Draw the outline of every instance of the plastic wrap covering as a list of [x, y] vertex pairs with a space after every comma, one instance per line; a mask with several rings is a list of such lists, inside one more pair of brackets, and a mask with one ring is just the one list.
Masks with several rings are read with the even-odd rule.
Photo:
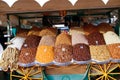
[[43, 36], [39, 44], [39, 46], [43, 46], [41, 45], [45, 46], [43, 45], [50, 46], [54, 46], [55, 44], [55, 39], [57, 39], [53, 36], [48, 35], [44, 36]]
[[40, 41], [41, 37], [33, 35], [31, 35], [27, 37], [23, 45], [23, 47], [36, 48], [38, 45]]
[[65, 44], [68, 45], [72, 45], [71, 38], [71, 36], [67, 34], [63, 33], [62, 33], [58, 35], [56, 39], [55, 45]]
[[88, 40], [87, 39], [84, 35], [80, 33], [74, 33], [76, 32], [72, 33], [72, 45], [74, 45], [80, 43], [88, 44]]
[[42, 29], [40, 32], [40, 36], [50, 35], [55, 36], [57, 35], [57, 29], [55, 28], [45, 28], [47, 29]]
[[111, 26], [107, 23], [100, 23], [97, 27], [100, 33], [104, 33], [108, 31], [114, 31], [112, 27], [113, 26]]
[[7, 71], [9, 67], [10, 69], [11, 70], [16, 70], [18, 68], [17, 61], [18, 63], [19, 50], [16, 48], [11, 48], [9, 47], [5, 49], [2, 54], [2, 60], [0, 61], [0, 65], [4, 71]]
[[104, 37], [106, 44], [109, 44], [120, 43], [120, 39], [118, 35], [114, 32], [110, 31], [109, 31], [105, 33], [104, 32]]
[[111, 44], [107, 45], [109, 51], [111, 55], [113, 63], [114, 62], [120, 62], [120, 43], [115, 43], [117, 44]]
[[104, 45], [105, 43], [105, 41], [102, 33], [96, 32], [92, 32], [94, 33], [89, 34], [87, 37], [89, 45]]
[[106, 46], [107, 45], [100, 45], [98, 46], [90, 46], [91, 59], [96, 62], [99, 63], [106, 63], [110, 61], [111, 57], [111, 56]]
[[59, 45], [55, 46], [55, 51], [54, 49], [55, 54], [54, 52], [54, 58], [55, 62], [61, 63], [65, 63], [73, 61], [72, 60], [72, 46], [64, 44]]
[[[88, 45], [84, 44], [77, 44], [73, 46], [73, 59], [77, 61], [88, 61], [91, 60], [90, 50]], [[78, 62], [81, 63], [83, 62]], [[84, 62], [86, 63], [88, 62]]]
[[16, 37], [14, 38], [9, 41], [13, 44], [9, 45], [7, 46], [9, 47], [16, 48], [20, 50], [21, 50], [21, 48], [25, 40], [25, 38], [21, 37]]
[[87, 24], [83, 26], [83, 28], [85, 32], [86, 35], [90, 35], [88, 34], [98, 31], [96, 26], [95, 26], [92, 24]]
[[44, 66], [48, 65], [52, 63], [54, 58], [54, 48], [51, 46], [38, 46], [37, 51], [36, 58], [36, 62], [42, 66]]
[[19, 59], [19, 65], [25, 67], [33, 66], [34, 64], [36, 53], [37, 48], [25, 48], [23, 46], [20, 52]]

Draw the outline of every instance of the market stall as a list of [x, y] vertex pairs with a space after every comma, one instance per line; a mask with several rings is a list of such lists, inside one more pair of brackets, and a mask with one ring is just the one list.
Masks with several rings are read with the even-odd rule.
[[[27, 0], [19, 0], [14, 2], [8, 7], [6, 0], [0, 0], [0, 7], [0, 20], [4, 23], [0, 24], [7, 27], [7, 35], [8, 34], [7, 38], [8, 38], [7, 46], [1, 54], [0, 63], [1, 70], [10, 73], [10, 80], [89, 80], [115, 80], [119, 79], [120, 71], [120, 41], [119, 35], [120, 31], [119, 29], [120, 23], [120, 5], [119, 0], [110, 0], [104, 4], [101, 0], [90, 1], [92, 0], [84, 1], [86, 0], [74, 0], [75, 2], [70, 1], [72, 0], [45, 0], [45, 4], [40, 4], [38, 0], [29, 0], [29, 4]], [[13, 26], [18, 31], [13, 33], [15, 34], [10, 34], [13, 28]], [[59, 25], [59, 27], [56, 28], [56, 25]], [[6, 26], [5, 22], [7, 22], [7, 26]], [[24, 8], [21, 6], [25, 6]]]

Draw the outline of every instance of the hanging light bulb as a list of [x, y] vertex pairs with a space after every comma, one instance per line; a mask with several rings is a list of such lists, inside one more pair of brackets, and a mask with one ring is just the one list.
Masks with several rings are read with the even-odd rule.
[[47, 2], [50, 0], [36, 0], [34, 1], [38, 2], [41, 7]]
[[107, 4], [109, 0], [102, 0], [106, 6], [106, 4]]
[[72, 3], [73, 7], [78, 0], [68, 0]]
[[12, 7], [13, 4], [17, 1], [19, 0], [1, 0], [5, 2], [10, 6], [8, 7]]

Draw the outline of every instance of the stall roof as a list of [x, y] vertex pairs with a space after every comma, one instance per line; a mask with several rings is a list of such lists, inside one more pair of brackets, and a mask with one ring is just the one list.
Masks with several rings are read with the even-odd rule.
[[26, 12], [38, 12], [53, 11], [68, 10], [72, 10], [87, 9], [95, 9], [110, 8], [120, 8], [120, 0], [109, 0], [109, 1], [106, 5], [101, 1], [103, 0], [78, 0], [75, 5], [73, 5], [68, 1], [70, 0], [50, 0], [43, 5], [42, 7], [34, 0], [19, 0], [15, 2], [12, 6], [13, 7], [9, 7], [4, 1], [0, 0], [0, 13], [19, 13], [23, 12], [21, 13]]
[[[83, 16], [96, 15], [109, 15], [109, 13], [115, 10], [118, 10], [120, 8], [103, 8], [105, 9], [101, 8], [103, 9], [84, 9], [80, 10], [82, 9], [72, 10], [66, 10], [66, 15], [76, 15]], [[52, 11], [42, 12], [38, 11], [36, 12], [28, 12], [14, 13], [6, 13], [9, 15], [14, 15], [20, 17], [18, 18], [26, 19], [35, 18], [39, 18], [43, 17], [43, 15], [47, 14], [47, 16], [51, 16], [58, 17], [60, 16], [60, 11]]]

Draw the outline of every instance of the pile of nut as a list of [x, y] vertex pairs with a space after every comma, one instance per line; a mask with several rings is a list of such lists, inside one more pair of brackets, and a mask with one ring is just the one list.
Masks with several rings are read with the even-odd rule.
[[63, 44], [70, 45], [72, 44], [71, 40], [71, 36], [68, 34], [62, 33], [58, 35], [56, 39], [55, 45]]
[[120, 43], [115, 43], [117, 44], [111, 44], [107, 45], [107, 47], [110, 53], [112, 58], [115, 59], [120, 59]]
[[60, 44], [62, 45], [57, 45], [55, 46], [54, 55], [54, 59], [57, 63], [58, 62], [62, 63], [69, 62], [72, 60], [72, 46], [70, 45]]
[[91, 59], [90, 50], [89, 51], [89, 46], [85, 44], [77, 44], [73, 46], [73, 59], [77, 61], [86, 61]]
[[87, 37], [89, 45], [105, 45], [105, 41], [102, 33], [98, 32], [94, 32], [90, 34], [87, 36]]
[[19, 63], [23, 63], [26, 64], [34, 62], [36, 54], [36, 52], [37, 48], [22, 48], [20, 52], [19, 59]]
[[110, 59], [111, 57], [111, 55], [110, 55], [108, 50], [106, 46], [106, 45], [92, 46], [91, 44], [90, 48], [91, 58], [98, 61], [105, 61]]

